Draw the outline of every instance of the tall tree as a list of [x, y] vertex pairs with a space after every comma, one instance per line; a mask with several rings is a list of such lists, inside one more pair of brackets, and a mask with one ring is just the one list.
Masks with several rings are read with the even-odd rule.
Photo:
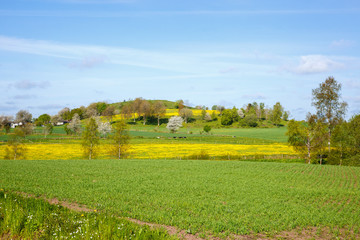
[[145, 100], [144, 99], [141, 103], [139, 111], [139, 116], [140, 114], [143, 118], [143, 125], [145, 125], [148, 117], [150, 117], [152, 115], [153, 111], [152, 107], [149, 101]]
[[32, 113], [31, 115], [28, 111], [24, 110], [19, 110], [21, 111], [18, 111], [16, 115], [16, 119], [15, 121], [19, 123], [25, 124], [26, 123], [30, 123], [32, 119]]
[[342, 120], [346, 112], [347, 104], [346, 102], [340, 102], [341, 94], [340, 95], [341, 88], [341, 84], [336, 81], [333, 77], [329, 77], [317, 88], [312, 90], [313, 99], [312, 105], [316, 107], [317, 113], [318, 118], [324, 118], [326, 123], [328, 127], [328, 148], [330, 152], [331, 146], [331, 135], [334, 128], [338, 122]]
[[144, 99], [140, 98], [137, 98], [132, 102], [131, 107], [131, 109], [134, 116], [134, 123], [135, 121], [135, 117], [137, 113], [137, 117], [140, 117], [142, 113], [141, 110], [142, 101], [143, 103]]
[[90, 118], [85, 126], [85, 129], [82, 135], [82, 144], [84, 151], [84, 156], [88, 158], [90, 160], [96, 157], [97, 153], [97, 147], [99, 144], [99, 139], [98, 124], [97, 126], [96, 121], [94, 118]]
[[259, 105], [260, 119], [263, 119], [265, 116], [265, 104], [264, 103], [260, 103]]
[[49, 123], [51, 119], [50, 115], [46, 114], [43, 114], [41, 115], [37, 118], [35, 122], [36, 126], [41, 126], [45, 125]]
[[71, 109], [70, 114], [72, 119], [74, 115], [76, 112], [79, 116], [81, 120], [85, 118], [86, 108], [84, 106], [80, 106], [82, 107]]
[[279, 125], [281, 121], [281, 118], [283, 114], [283, 108], [280, 103], [281, 102], [277, 102], [273, 107], [272, 113], [272, 117], [271, 119], [276, 126], [280, 126]]
[[301, 122], [293, 120], [290, 120], [288, 124], [288, 130], [286, 134], [288, 137], [288, 141], [290, 145], [294, 148], [294, 150], [298, 152], [306, 158], [309, 164], [314, 157], [313, 155], [319, 154], [320, 158], [320, 163], [322, 163], [322, 157], [324, 146], [325, 141], [324, 140], [324, 135], [325, 127], [322, 121], [318, 119], [316, 115], [307, 114], [307, 122]]
[[72, 116], [71, 117], [71, 112], [69, 108], [66, 107], [64, 108], [58, 112], [58, 114], [61, 118], [63, 120], [71, 120]]
[[224, 125], [231, 125], [233, 122], [233, 117], [232, 110], [228, 109], [224, 109], [226, 110], [223, 110], [223, 112], [221, 116], [221, 124]]
[[179, 113], [182, 118], [184, 119], [185, 123], [187, 123], [189, 119], [190, 118], [194, 115], [193, 114], [192, 110], [187, 108], [182, 108], [184, 109], [181, 109]]
[[86, 118], [88, 118], [95, 117], [99, 115], [98, 108], [98, 103], [92, 103], [86, 108], [85, 113]]
[[119, 159], [124, 158], [128, 155], [129, 145], [129, 141], [130, 139], [128, 127], [125, 122], [123, 120], [116, 123], [112, 125], [113, 130], [113, 134], [112, 138], [113, 140], [112, 155], [113, 155]]
[[339, 161], [339, 165], [342, 165], [342, 163], [348, 152], [351, 148], [351, 140], [352, 140], [351, 136], [352, 131], [350, 131], [350, 124], [345, 121], [342, 121], [342, 122], [336, 125], [332, 132], [331, 138], [333, 147], [335, 147], [331, 152], [330, 157], [335, 159]]
[[108, 105], [104, 111], [103, 110], [102, 115], [107, 117], [110, 121], [112, 120], [112, 116], [115, 115], [115, 110], [116, 110], [115, 106], [111, 105]]
[[160, 118], [164, 116], [165, 116], [166, 111], [166, 107], [162, 101], [158, 101], [154, 103], [153, 108], [154, 114], [156, 115], [158, 123], [158, 127], [160, 124]]
[[[128, 119], [132, 117], [133, 112], [132, 109], [131, 104], [128, 104], [124, 105], [121, 109], [121, 114], [124, 119]], [[135, 115], [134, 117], [134, 123], [135, 121]]]

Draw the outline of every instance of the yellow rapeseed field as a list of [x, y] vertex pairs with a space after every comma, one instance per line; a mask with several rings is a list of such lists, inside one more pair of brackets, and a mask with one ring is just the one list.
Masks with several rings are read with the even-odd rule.
[[[130, 150], [130, 158], [137, 159], [162, 159], [185, 158], [191, 155], [198, 154], [202, 151], [209, 155], [210, 157], [225, 156], [247, 156], [262, 155], [266, 156], [275, 155], [296, 155], [292, 148], [283, 144], [259, 145], [242, 145], [220, 144], [176, 144], [167, 143], [163, 144], [132, 144]], [[83, 159], [83, 150], [81, 144], [26, 144], [27, 151], [26, 154], [26, 159], [30, 160], [75, 159]], [[99, 145], [98, 152], [98, 158], [105, 159], [114, 158], [109, 155], [109, 151], [110, 145]], [[0, 159], [4, 159], [6, 145], [2, 145], [0, 148]]]

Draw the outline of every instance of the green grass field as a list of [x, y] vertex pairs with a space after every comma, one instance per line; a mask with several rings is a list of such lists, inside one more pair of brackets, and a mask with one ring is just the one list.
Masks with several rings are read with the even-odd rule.
[[341, 229], [348, 229], [349, 238], [355, 238], [360, 230], [360, 196], [359, 192], [360, 180], [360, 168], [316, 165], [225, 161], [131, 160], [120, 161], [116, 160], [22, 161], [8, 161], [0, 160], [0, 188], [12, 191], [20, 191], [80, 203], [96, 209], [109, 211], [120, 216], [130, 217], [144, 221], [174, 226], [192, 233], [198, 233], [202, 236], [210, 234], [222, 237], [233, 234], [275, 233], [281, 231], [287, 231], [309, 227], [330, 228], [335, 238]]
[[[184, 128], [180, 129], [178, 133], [170, 133], [164, 126], [158, 127], [138, 124], [130, 127], [130, 135], [132, 138], [132, 143], [140, 143], [153, 142], [151, 143], [174, 141], [173, 137], [186, 137], [186, 139], [176, 139], [176, 141], [191, 143], [195, 143], [244, 144], [269, 144], [278, 142], [283, 143], [287, 142], [287, 137], [285, 135], [286, 127], [276, 128], [256, 128], [252, 129], [240, 128], [234, 128], [212, 129], [210, 134], [200, 134], [201, 128], [190, 128], [188, 129]], [[56, 126], [54, 130], [53, 134], [45, 136], [41, 133], [42, 129], [39, 127], [36, 128], [36, 133], [26, 137], [27, 142], [73, 143], [79, 141], [82, 136], [66, 135], [63, 126]], [[8, 139], [8, 135], [0, 135], [0, 141], [5, 141]], [[188, 130], [192, 132], [192, 134], [188, 134]], [[73, 138], [79, 138], [77, 140]]]

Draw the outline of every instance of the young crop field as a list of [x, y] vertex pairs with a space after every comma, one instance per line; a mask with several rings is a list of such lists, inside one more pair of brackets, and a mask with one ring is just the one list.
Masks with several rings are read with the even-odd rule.
[[333, 238], [340, 237], [347, 239], [355, 239], [359, 237], [360, 225], [360, 168], [300, 164], [266, 163], [231, 161], [155, 160], [92, 160], [12, 161], [0, 160], [0, 188], [10, 191], [24, 192], [77, 203], [84, 204], [92, 209], [109, 212], [121, 217], [128, 217], [148, 222], [173, 226], [202, 237], [209, 236], [217, 236], [223, 238], [230, 236], [248, 235], [256, 238], [257, 234], [275, 235], [280, 232], [300, 231], [306, 228], [316, 229], [314, 238], [327, 228]]
[[47, 202], [42, 199], [36, 199], [32, 196], [25, 197], [15, 193], [7, 192], [0, 188], [0, 239], [144, 239], [177, 239], [169, 235], [163, 230], [156, 229], [152, 230], [147, 226], [136, 224], [128, 220], [109, 214], [99, 213], [95, 211], [88, 211], [76, 212], [62, 206], [54, 199]]

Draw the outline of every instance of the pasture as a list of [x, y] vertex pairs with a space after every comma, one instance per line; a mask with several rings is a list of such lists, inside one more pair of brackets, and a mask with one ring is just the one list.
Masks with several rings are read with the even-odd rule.
[[133, 218], [148, 222], [170, 225], [202, 237], [211, 236], [225, 237], [230, 236], [265, 234], [272, 236], [279, 232], [299, 230], [310, 227], [316, 227], [319, 235], [323, 229], [330, 229], [331, 237], [359, 238], [360, 224], [360, 196], [359, 192], [360, 176], [360, 169], [353, 167], [323, 166], [316, 165], [230, 161], [154, 160], [94, 160], [10, 161], [0, 160], [0, 188], [12, 191], [19, 191], [82, 204], [100, 211], [110, 212], [118, 216]]

